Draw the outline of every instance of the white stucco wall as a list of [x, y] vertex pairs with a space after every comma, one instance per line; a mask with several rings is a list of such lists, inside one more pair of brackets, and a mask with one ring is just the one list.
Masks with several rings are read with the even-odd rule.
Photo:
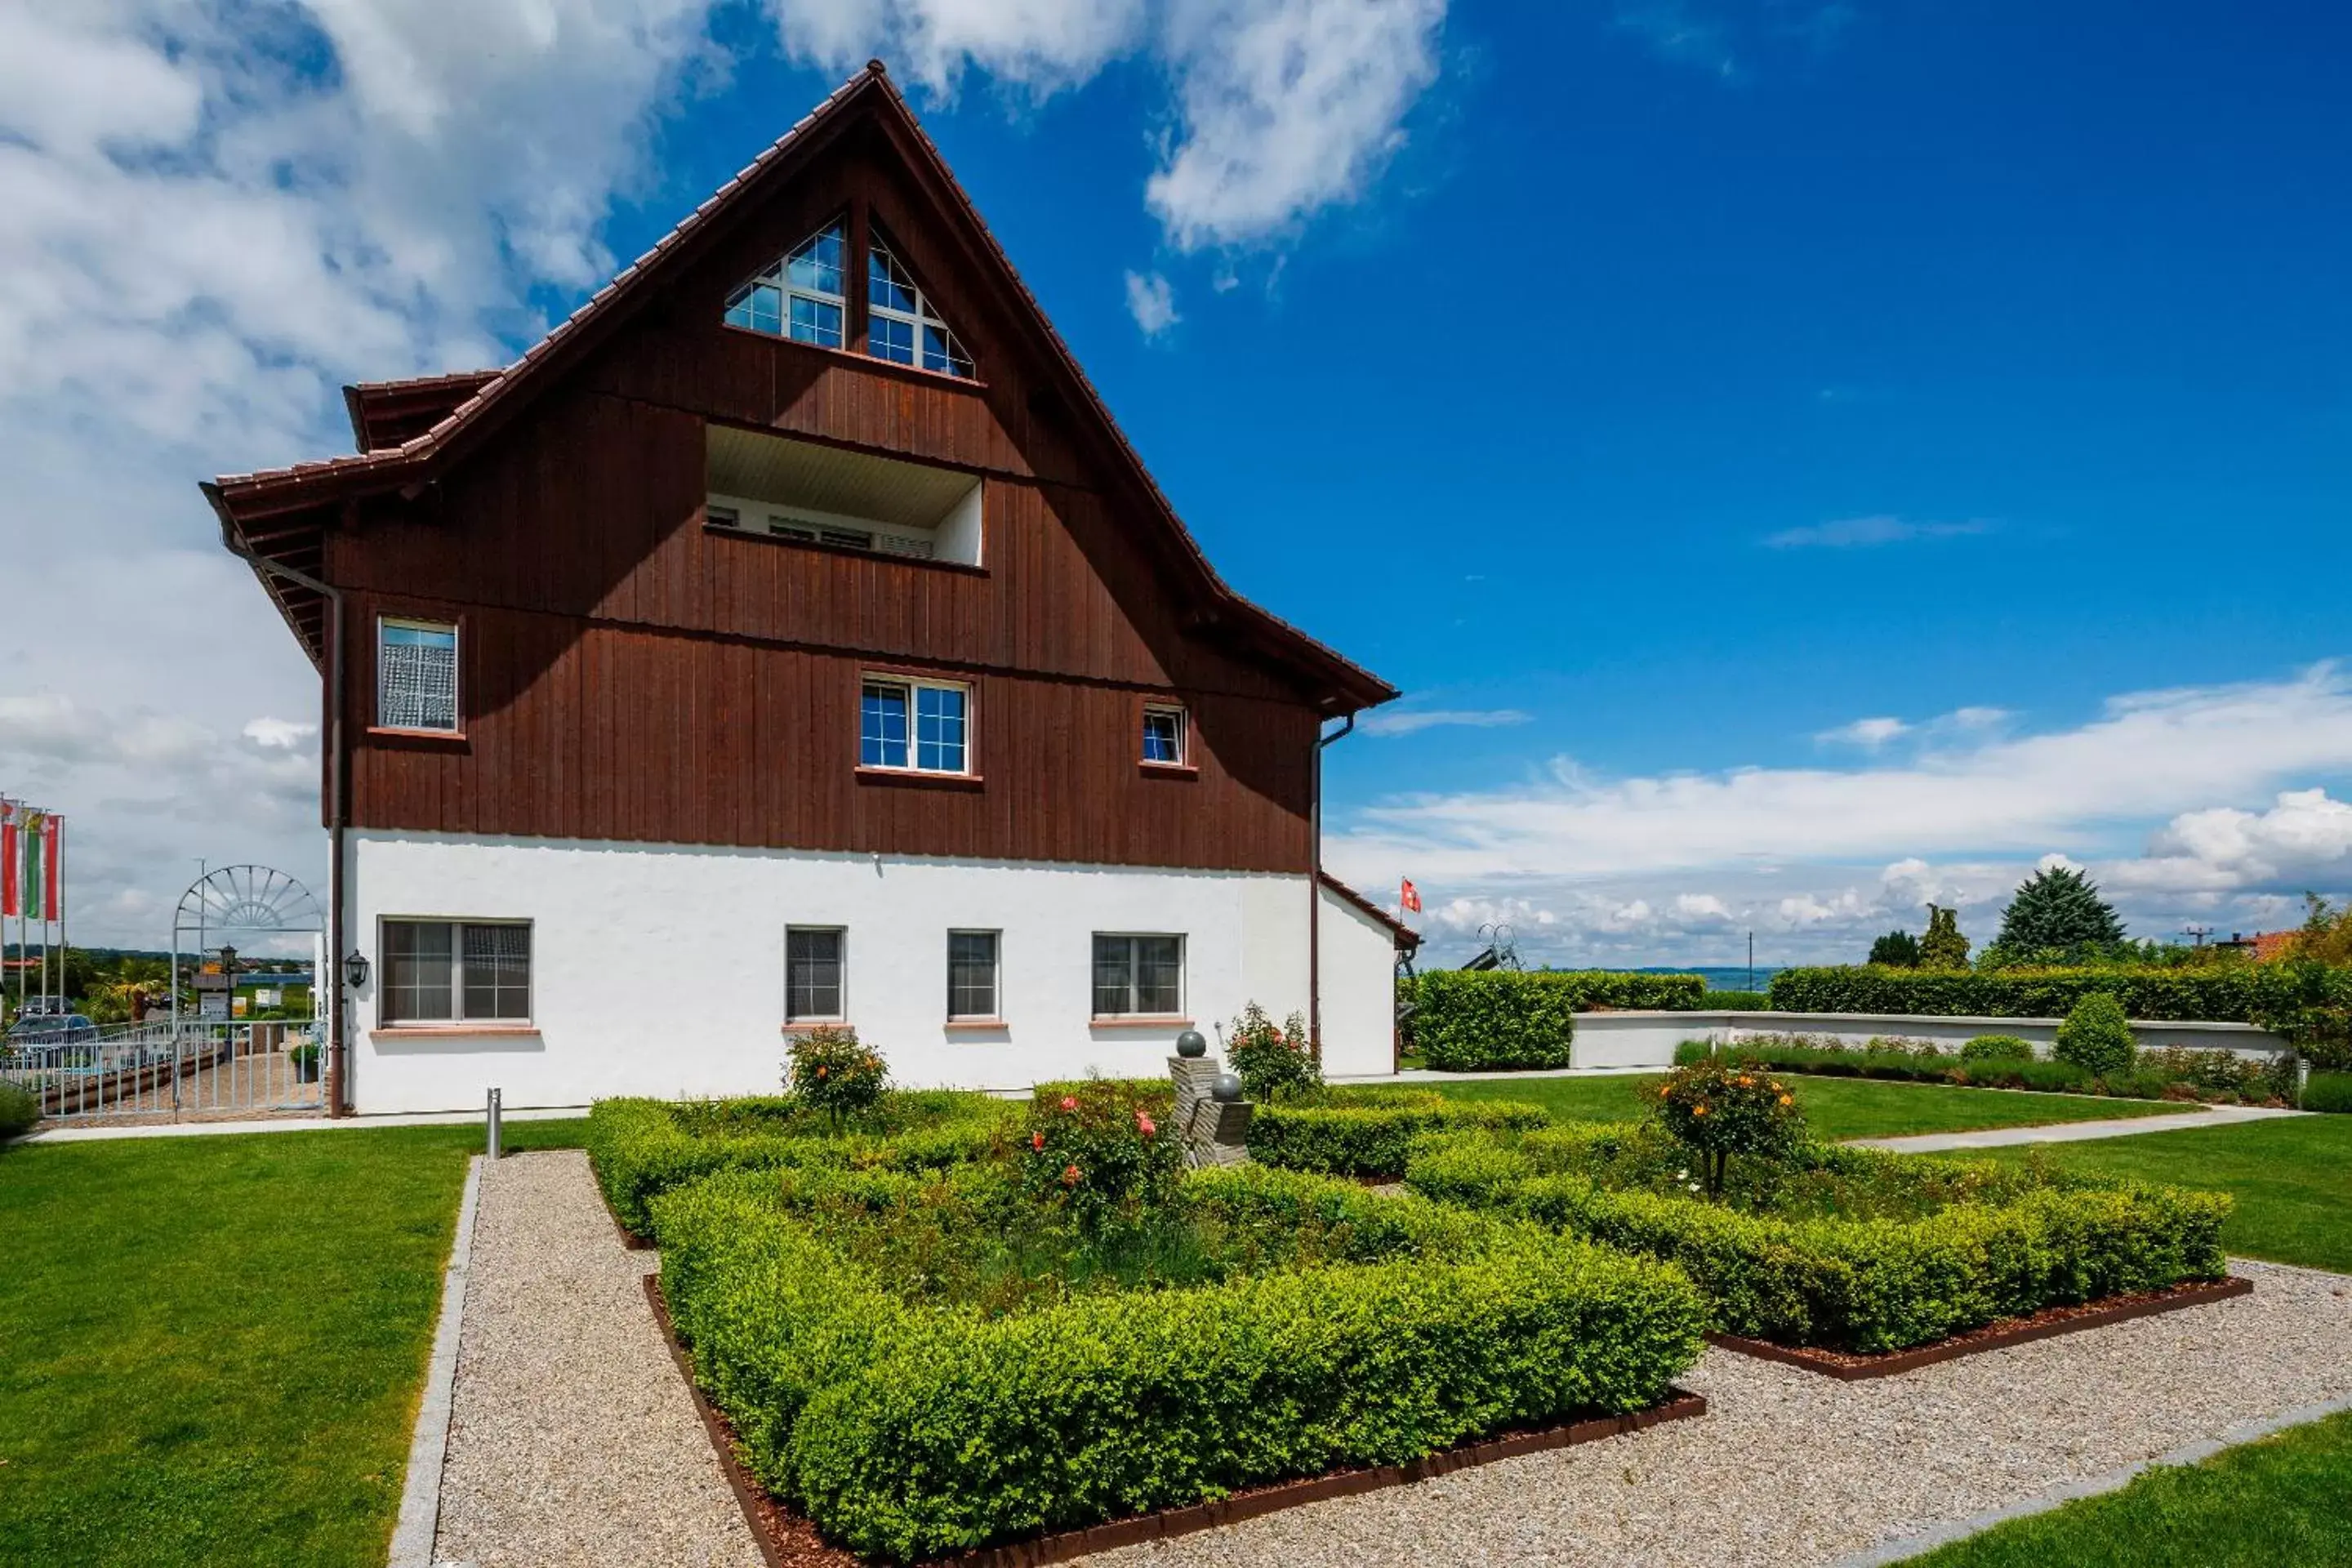
[[[774, 1091], [783, 1052], [784, 931], [789, 924], [845, 928], [845, 1015], [905, 1084], [1015, 1089], [1049, 1077], [1160, 1073], [1181, 1024], [1100, 1026], [1091, 1023], [1091, 937], [1096, 931], [1169, 932], [1185, 936], [1185, 1015], [1206, 1035], [1254, 998], [1277, 1017], [1307, 1007], [1305, 877], [459, 836], [355, 833], [350, 840], [348, 929], [374, 968], [351, 1008], [351, 1100], [363, 1112], [474, 1108], [495, 1085], [509, 1107], [576, 1104], [620, 1093], [676, 1097]], [[527, 920], [532, 923], [532, 1033], [377, 1031], [382, 918]], [[1390, 1063], [1390, 933], [1328, 893], [1322, 914], [1326, 1063], [1333, 1073], [1387, 1071]], [[945, 942], [950, 929], [999, 930], [1001, 1029], [945, 1026]]]
[[[2060, 1019], [1768, 1013], [1621, 1011], [1578, 1014], [1573, 1046], [1573, 1064], [1579, 1068], [1670, 1066], [1676, 1045], [1689, 1039], [1731, 1042], [1765, 1036], [1802, 1036], [1860, 1047], [1874, 1037], [1931, 1042], [1951, 1049], [1979, 1035], [2002, 1034], [2027, 1039], [2045, 1057], [2053, 1045]], [[2249, 1057], [2265, 1057], [2291, 1047], [2284, 1038], [2242, 1023], [2136, 1021], [2130, 1025], [2141, 1048], [2230, 1049]]]

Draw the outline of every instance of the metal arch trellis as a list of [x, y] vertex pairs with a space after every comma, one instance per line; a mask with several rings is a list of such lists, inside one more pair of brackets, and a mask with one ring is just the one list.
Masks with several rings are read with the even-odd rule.
[[[267, 866], [242, 864], [210, 871], [190, 886], [178, 903], [173, 924], [172, 989], [173, 1019], [177, 1023], [184, 960], [192, 955], [187, 938], [196, 938], [193, 954], [198, 964], [216, 936], [322, 934], [325, 929], [324, 910], [314, 895], [297, 879]], [[314, 999], [324, 979], [314, 975]]]

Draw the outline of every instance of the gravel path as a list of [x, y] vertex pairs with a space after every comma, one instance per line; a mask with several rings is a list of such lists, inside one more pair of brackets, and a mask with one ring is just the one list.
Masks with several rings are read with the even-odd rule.
[[640, 1283], [655, 1255], [624, 1249], [579, 1152], [522, 1154], [485, 1165], [435, 1548], [436, 1560], [488, 1568], [614, 1564], [636, 1568], [761, 1568], [763, 1561], [719, 1468], [690, 1396], [653, 1319]]
[[1826, 1563], [2168, 1452], [2249, 1419], [2352, 1394], [2352, 1277], [2241, 1262], [2257, 1286], [2252, 1296], [1993, 1352], [1885, 1379], [1852, 1384], [1712, 1349], [1685, 1383], [1711, 1401], [1708, 1416], [1567, 1450], [1532, 1455], [1364, 1496], [1303, 1507], [1211, 1531], [1085, 1558], [1103, 1568], [1405, 1568], [1433, 1564], [1688, 1564], [1699, 1568]]

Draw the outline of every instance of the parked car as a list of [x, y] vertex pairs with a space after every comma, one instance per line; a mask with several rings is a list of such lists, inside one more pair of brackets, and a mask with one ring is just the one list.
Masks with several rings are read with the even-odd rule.
[[10, 1049], [97, 1043], [100, 1037], [99, 1028], [88, 1016], [78, 1014], [34, 1014], [21, 1016], [7, 1031], [4, 1041]]

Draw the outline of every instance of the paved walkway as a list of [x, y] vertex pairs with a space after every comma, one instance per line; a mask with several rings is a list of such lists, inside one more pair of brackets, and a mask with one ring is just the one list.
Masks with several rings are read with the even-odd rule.
[[[365, 1115], [331, 1119], [321, 1116], [286, 1115], [235, 1121], [83, 1126], [68, 1123], [50, 1126], [22, 1140], [25, 1143], [71, 1142], [109, 1140], [221, 1135], [477, 1124], [485, 1121], [484, 1110], [461, 1111]], [[585, 1106], [504, 1110], [504, 1121], [526, 1121], [585, 1117], [590, 1108]]]
[[2291, 1110], [2238, 1106], [2210, 1106], [2184, 1113], [1847, 1141], [1853, 1146], [1910, 1153], [1931, 1153], [2040, 1143], [2085, 1141], [2224, 1126], [2259, 1121], [2305, 1116], [2314, 1113]]

